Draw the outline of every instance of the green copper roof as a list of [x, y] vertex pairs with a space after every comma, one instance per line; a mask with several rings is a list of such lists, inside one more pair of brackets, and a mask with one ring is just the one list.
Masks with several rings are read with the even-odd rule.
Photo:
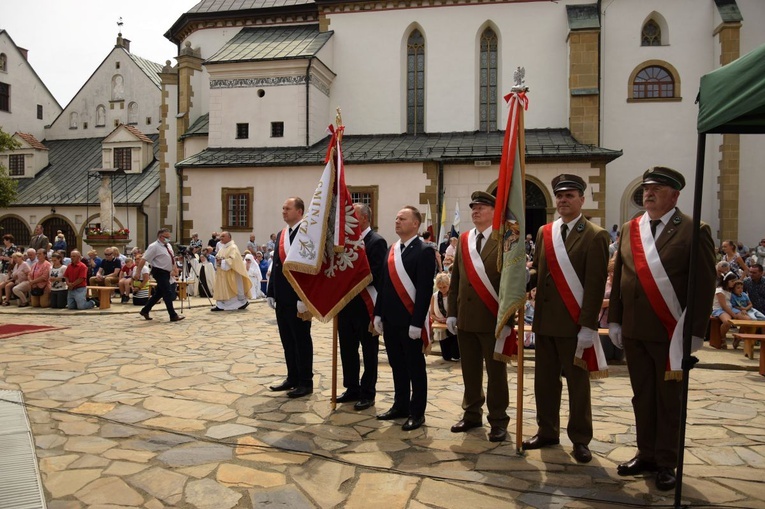
[[[492, 133], [474, 132], [450, 133], [435, 133], [416, 135], [346, 135], [343, 139], [343, 152], [345, 161], [350, 164], [439, 161], [453, 163], [480, 160], [500, 161], [504, 132], [497, 131]], [[285, 166], [323, 164], [326, 153], [326, 139], [308, 147], [255, 148], [209, 148], [180, 162], [176, 166], [182, 168], [236, 167]], [[526, 131], [526, 155], [528, 161], [568, 160], [589, 161], [610, 161], [622, 155], [621, 151], [607, 149], [578, 143], [567, 129], [533, 129]]]
[[596, 29], [600, 27], [599, 14], [597, 4], [584, 4], [580, 5], [566, 5], [569, 29], [573, 30]]
[[202, 0], [186, 12], [188, 13], [210, 13], [259, 9], [307, 4], [313, 4], [315, 0]]
[[314, 56], [333, 35], [333, 31], [319, 32], [319, 24], [250, 28], [244, 28], [238, 33], [216, 53], [205, 62], [206, 64], [215, 63], [272, 60], [281, 59], [304, 58]]
[[715, 0], [716, 6], [723, 22], [742, 22], [743, 17], [737, 5], [736, 0]]
[[181, 136], [181, 139], [189, 137], [198, 136], [208, 136], [209, 132], [209, 112], [198, 117], [187, 130], [186, 133]]

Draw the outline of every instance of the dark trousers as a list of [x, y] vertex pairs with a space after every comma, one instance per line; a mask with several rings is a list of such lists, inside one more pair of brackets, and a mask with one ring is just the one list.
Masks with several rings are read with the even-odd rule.
[[305, 321], [297, 317], [297, 308], [281, 306], [277, 303], [276, 314], [278, 328], [284, 352], [287, 369], [287, 382], [293, 385], [313, 389], [313, 381], [312, 362], [313, 356], [312, 338], [310, 333], [311, 321]]
[[413, 340], [408, 336], [408, 327], [396, 327], [388, 323], [384, 323], [384, 340], [389, 363], [392, 370], [394, 385], [394, 399], [393, 408], [402, 411], [408, 412], [410, 417], [418, 418], [424, 416], [427, 400], [427, 381], [425, 357], [422, 351], [423, 343], [421, 339]]
[[573, 364], [577, 343], [577, 337], [554, 337], [537, 334], [535, 349], [535, 377], [534, 382], [538, 429], [539, 436], [548, 439], [558, 439], [560, 432], [560, 409], [562, 390], [562, 376], [566, 377], [569, 399], [569, 421], [567, 427], [568, 436], [573, 443], [588, 444], [593, 439], [589, 371]]
[[157, 283], [155, 291], [149, 299], [147, 303], [141, 310], [142, 313], [149, 313], [154, 305], [161, 299], [163, 299], [170, 318], [175, 318], [177, 314], [174, 309], [173, 302], [175, 295], [172, 289], [170, 281], [170, 272], [157, 268], [152, 268], [151, 273]]
[[664, 379], [669, 350], [669, 342], [653, 342], [641, 341], [624, 337], [624, 346], [633, 394], [632, 402], [636, 420], [636, 428], [638, 455], [641, 460], [654, 461], [661, 467], [675, 467], [677, 462], [682, 390], [682, 382], [673, 380], [668, 381]]
[[[379, 344], [378, 337], [369, 332], [370, 324], [369, 315], [362, 301], [362, 308], [357, 310], [353, 300], [339, 315], [338, 322], [339, 343], [343, 374], [343, 386], [352, 393], [358, 394], [359, 398], [374, 400], [376, 393], [376, 384], [378, 373], [378, 362]], [[363, 375], [359, 379], [360, 367], [358, 350], [361, 343], [364, 370]]]
[[442, 358], [445, 360], [460, 360], [460, 349], [457, 336], [446, 331], [445, 338], [441, 339], [439, 342]]
[[[482, 406], [486, 401], [488, 412], [488, 421], [492, 426], [507, 427], [509, 420], [507, 409], [509, 405], [509, 396], [507, 370], [507, 364], [493, 358], [495, 344], [496, 340], [493, 331], [487, 333], [469, 332], [459, 329], [458, 334], [458, 340], [460, 344], [462, 372], [464, 387], [464, 391], [462, 407], [464, 411], [464, 421], [472, 423], [482, 422]], [[484, 364], [487, 372], [487, 392], [483, 391], [483, 380]]]
[[50, 291], [50, 300], [51, 308], [55, 308], [60, 309], [66, 308], [67, 298], [67, 291]]

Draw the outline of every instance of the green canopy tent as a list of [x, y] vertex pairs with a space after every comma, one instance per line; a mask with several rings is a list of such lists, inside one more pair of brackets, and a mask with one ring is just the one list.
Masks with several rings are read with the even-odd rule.
[[[697, 122], [698, 137], [693, 216], [694, 232], [690, 252], [689, 267], [695, 267], [698, 259], [699, 227], [700, 225], [706, 138], [706, 134], [725, 134], [730, 133], [753, 134], [765, 134], [765, 44], [732, 62], [701, 77], [698, 97], [699, 111]], [[679, 439], [679, 452], [674, 507], [681, 508], [683, 464], [689, 381], [689, 372], [698, 360], [691, 356], [691, 338], [690, 325], [693, 321], [694, 310], [693, 299], [688, 299], [684, 334], [683, 385], [683, 395], [681, 405], [681, 427]], [[689, 278], [688, 295], [694, 295], [696, 291], [696, 278]]]

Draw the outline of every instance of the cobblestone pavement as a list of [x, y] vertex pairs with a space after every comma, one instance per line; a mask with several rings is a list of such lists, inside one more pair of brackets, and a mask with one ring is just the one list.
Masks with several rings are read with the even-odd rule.
[[[567, 437], [558, 446], [516, 455], [516, 371], [511, 369], [511, 420], [509, 441], [498, 445], [487, 441], [488, 425], [461, 435], [448, 430], [461, 416], [461, 376], [459, 363], [443, 361], [437, 353], [428, 357], [429, 397], [426, 426], [411, 432], [401, 431], [400, 422], [378, 421], [373, 416], [392, 404], [392, 380], [385, 356], [381, 351], [377, 406], [359, 413], [346, 404], [331, 412], [331, 324], [313, 324], [315, 391], [310, 397], [293, 401], [266, 387], [284, 378], [285, 370], [273, 313], [264, 302], [255, 302], [244, 312], [210, 313], [206, 300], [195, 299], [183, 322], [170, 323], [161, 303], [155, 308], [153, 321], [142, 320], [134, 306], [114, 304], [110, 311], [69, 311], [2, 308], [0, 323], [29, 323], [62, 326], [62, 330], [24, 335], [0, 340], [0, 389], [23, 390], [34, 437], [45, 494], [50, 509], [143, 507], [149, 509], [168, 507], [221, 509], [253, 507], [322, 508], [556, 508], [672, 506], [674, 494], [656, 491], [651, 477], [623, 478], [616, 475], [616, 465], [635, 455], [635, 431], [626, 366], [613, 366], [610, 378], [592, 382], [594, 428], [593, 461], [586, 465], [575, 464]], [[757, 362], [745, 358], [740, 350], [716, 351], [704, 347], [700, 369], [692, 371], [683, 500], [700, 507], [765, 508], [765, 378], [756, 373]], [[527, 352], [523, 406], [524, 436], [534, 435], [533, 352]], [[562, 422], [566, 423], [565, 389]]]

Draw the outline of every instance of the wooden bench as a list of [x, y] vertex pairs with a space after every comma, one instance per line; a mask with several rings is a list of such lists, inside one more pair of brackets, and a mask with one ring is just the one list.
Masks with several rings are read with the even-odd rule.
[[708, 341], [710, 346], [716, 349], [720, 349], [723, 344], [723, 339], [720, 333], [720, 327], [722, 323], [720, 319], [716, 317], [710, 317], [708, 324], [706, 338]]
[[754, 359], [754, 343], [757, 341], [765, 342], [765, 334], [734, 333], [733, 335], [734, 339], [740, 341], [744, 343], [744, 355], [750, 359]]
[[98, 291], [99, 297], [99, 309], [109, 309], [111, 305], [111, 296], [114, 291], [118, 291], [120, 289], [118, 287], [104, 286], [86, 286], [89, 295], [91, 294], [91, 290]]

